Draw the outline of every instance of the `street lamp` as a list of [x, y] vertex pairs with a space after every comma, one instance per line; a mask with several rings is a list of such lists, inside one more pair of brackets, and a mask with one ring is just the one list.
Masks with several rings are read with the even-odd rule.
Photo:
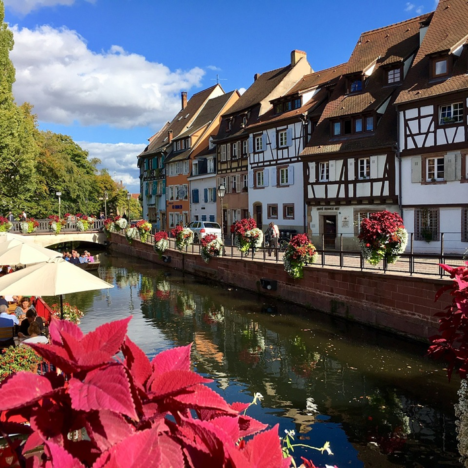
[[218, 198], [219, 196], [221, 207], [221, 239], [224, 240], [224, 234], [223, 215], [223, 199], [225, 195], [226, 191], [226, 189], [224, 185], [222, 184], [220, 185], [219, 186], [217, 192]]
[[56, 192], [56, 196], [58, 197], [58, 207], [59, 219], [61, 216], [61, 197], [62, 193], [60, 192]]
[[127, 193], [128, 207], [128, 211], [127, 215], [128, 217], [128, 222], [130, 223], [131, 216], [130, 215], [130, 206], [131, 194], [129, 193]]
[[105, 191], [104, 196], [105, 212], [105, 219], [107, 219], [107, 205], [108, 195], [107, 191]]

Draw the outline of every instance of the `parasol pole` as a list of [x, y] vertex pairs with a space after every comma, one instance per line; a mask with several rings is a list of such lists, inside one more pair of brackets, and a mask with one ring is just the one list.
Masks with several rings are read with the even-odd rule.
[[60, 309], [61, 314], [60, 316], [62, 321], [63, 319], [63, 295], [60, 295]]

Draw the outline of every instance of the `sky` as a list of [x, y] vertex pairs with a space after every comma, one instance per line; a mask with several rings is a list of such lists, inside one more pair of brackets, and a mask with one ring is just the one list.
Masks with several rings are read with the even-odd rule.
[[313, 69], [318, 71], [347, 61], [362, 32], [405, 20], [434, 10], [438, 0], [420, 0], [413, 3], [400, 0], [360, 0], [354, 3], [347, 0], [240, 0], [230, 2], [223, 0], [5, 0], [5, 19], [14, 34], [15, 46], [10, 56], [16, 69], [16, 80], [13, 91], [18, 105], [26, 101], [33, 105], [41, 129], [69, 135], [89, 152], [90, 158], [98, 158], [116, 181], [121, 181], [133, 193], [139, 193], [137, 155], [147, 146], [148, 138], [174, 117], [180, 109], [180, 91], [187, 91], [189, 96], [216, 83], [217, 79], [226, 92], [236, 89], [243, 91], [252, 84], [254, 75], [285, 66], [290, 62], [290, 52], [295, 49], [304, 50]]

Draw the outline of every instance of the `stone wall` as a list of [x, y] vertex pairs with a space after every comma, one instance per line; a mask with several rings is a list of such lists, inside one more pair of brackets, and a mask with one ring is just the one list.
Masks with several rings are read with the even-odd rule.
[[[206, 265], [199, 254], [183, 254], [172, 250], [165, 253], [172, 258], [167, 266], [208, 278], [251, 291], [260, 293], [350, 320], [395, 333], [420, 340], [425, 340], [437, 331], [437, 319], [434, 314], [443, 310], [450, 300], [448, 294], [435, 304], [434, 299], [436, 291], [443, 285], [450, 284], [450, 280], [411, 277], [380, 273], [342, 270], [330, 267], [312, 266], [305, 269], [304, 279], [294, 281], [286, 274], [282, 263], [277, 264], [226, 257], [212, 259]], [[135, 241], [131, 247], [123, 236], [112, 234], [110, 250], [126, 255], [138, 257], [158, 264], [165, 265], [150, 245]], [[270, 291], [262, 288], [260, 282], [262, 278], [277, 281], [277, 291]]]

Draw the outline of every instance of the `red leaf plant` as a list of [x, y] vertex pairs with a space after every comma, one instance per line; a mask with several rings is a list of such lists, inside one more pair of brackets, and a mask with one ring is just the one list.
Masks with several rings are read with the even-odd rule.
[[453, 301], [446, 307], [444, 312], [440, 312], [434, 315], [439, 316], [439, 334], [429, 338], [431, 344], [427, 354], [435, 358], [446, 360], [448, 365], [447, 370], [449, 381], [454, 369], [458, 372], [463, 379], [467, 379], [468, 369], [468, 267], [452, 267], [443, 264], [439, 265], [446, 271], [450, 273], [450, 277], [454, 280], [452, 285], [444, 286], [437, 291], [435, 298], [435, 302], [447, 291], [449, 291]]
[[[17, 441], [7, 438], [10, 453], [17, 454], [20, 465], [36, 468], [123, 468], [176, 467], [285, 468], [291, 466], [291, 458], [283, 457], [277, 426], [267, 431], [265, 425], [243, 414], [246, 405], [239, 403], [228, 404], [221, 396], [205, 385], [209, 380], [192, 371], [190, 357], [191, 345], [164, 351], [150, 361], [140, 348], [126, 337], [129, 318], [103, 325], [85, 336], [74, 323], [53, 319], [50, 328], [51, 344], [30, 344], [38, 354], [61, 370], [62, 374], [50, 372], [42, 376], [23, 372], [8, 377], [0, 387], [0, 430], [3, 434], [16, 433], [28, 438], [19, 447]], [[82, 440], [77, 440], [69, 435], [76, 430], [87, 435]], [[12, 424], [19, 416], [23, 417], [30, 425]], [[32, 450], [39, 454], [26, 459], [24, 454]], [[246, 436], [255, 436], [246, 442]]]

